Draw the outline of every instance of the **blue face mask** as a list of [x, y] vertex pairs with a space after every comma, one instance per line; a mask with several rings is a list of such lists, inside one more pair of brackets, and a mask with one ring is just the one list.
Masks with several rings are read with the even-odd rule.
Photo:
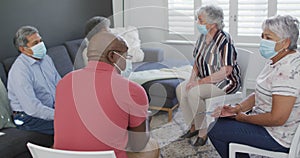
[[44, 44], [44, 42], [41, 42], [37, 44], [30, 48], [32, 51], [33, 52], [32, 57], [39, 59], [42, 59], [46, 54], [47, 50]]
[[200, 33], [204, 35], [206, 35], [208, 32], [207, 28], [206, 30], [206, 25], [197, 24], [197, 28]]
[[[276, 42], [269, 40], [262, 39], [260, 43], [260, 45], [259, 49], [260, 53], [264, 58], [269, 59], [270, 59], [277, 55], [282, 49], [277, 52], [275, 51], [275, 47], [277, 42]], [[280, 42], [283, 40], [279, 41]]]
[[117, 64], [113, 63], [117, 69], [121, 72], [121, 76], [126, 77], [124, 78], [129, 78], [130, 75], [132, 71], [132, 61], [129, 59], [127, 59], [121, 55], [117, 53], [114, 53], [118, 55], [126, 61], [126, 66], [124, 70], [121, 70], [121, 69]]
[[126, 78], [130, 78], [129, 77], [132, 71], [132, 61], [128, 59], [126, 59], [126, 67], [122, 72], [121, 70], [121, 75]]

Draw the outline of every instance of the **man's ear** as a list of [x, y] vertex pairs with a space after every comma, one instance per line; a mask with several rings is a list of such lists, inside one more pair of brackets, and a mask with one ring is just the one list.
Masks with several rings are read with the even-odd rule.
[[32, 54], [30, 50], [31, 49], [29, 49], [25, 47], [20, 46], [19, 49], [20, 52], [26, 55], [31, 56]]
[[25, 48], [20, 46], [19, 47], [19, 51], [23, 53], [25, 50]]
[[109, 62], [113, 63], [117, 62], [115, 61], [116, 59], [114, 57], [114, 53], [111, 51], [110, 50], [107, 54], [107, 58]]

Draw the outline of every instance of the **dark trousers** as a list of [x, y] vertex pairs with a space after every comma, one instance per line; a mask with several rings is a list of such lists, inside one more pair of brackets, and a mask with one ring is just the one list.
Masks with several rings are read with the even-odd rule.
[[18, 112], [20, 113], [14, 114], [14, 121], [18, 129], [31, 131], [35, 131], [41, 133], [52, 135], [54, 134], [54, 127], [53, 120], [45, 120], [30, 116], [23, 112]]
[[[284, 152], [288, 153], [289, 149], [282, 146], [278, 143], [272, 138], [264, 127], [252, 124], [239, 122], [233, 119], [224, 118], [220, 118], [215, 122], [211, 123], [208, 130], [208, 136], [216, 149], [222, 158], [229, 158], [229, 143], [231, 142], [248, 145], [259, 148], [274, 151]], [[249, 154], [237, 154], [237, 157], [249, 157]]]

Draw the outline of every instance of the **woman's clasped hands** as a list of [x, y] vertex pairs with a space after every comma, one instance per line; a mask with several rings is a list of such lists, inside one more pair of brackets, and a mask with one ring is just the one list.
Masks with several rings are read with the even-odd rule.
[[219, 106], [215, 109], [211, 115], [212, 117], [216, 118], [220, 117], [233, 118], [239, 121], [240, 121], [244, 120], [242, 119], [247, 115], [242, 112], [241, 107], [239, 104], [236, 104], [236, 106], [232, 106], [231, 104], [225, 104], [227, 105]]

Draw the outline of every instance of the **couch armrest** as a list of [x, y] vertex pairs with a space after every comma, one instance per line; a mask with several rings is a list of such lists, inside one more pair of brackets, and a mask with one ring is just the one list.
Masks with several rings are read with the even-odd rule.
[[160, 62], [164, 60], [164, 54], [163, 49], [159, 48], [140, 48], [143, 50], [144, 54], [144, 60], [142, 61], [147, 62]]

